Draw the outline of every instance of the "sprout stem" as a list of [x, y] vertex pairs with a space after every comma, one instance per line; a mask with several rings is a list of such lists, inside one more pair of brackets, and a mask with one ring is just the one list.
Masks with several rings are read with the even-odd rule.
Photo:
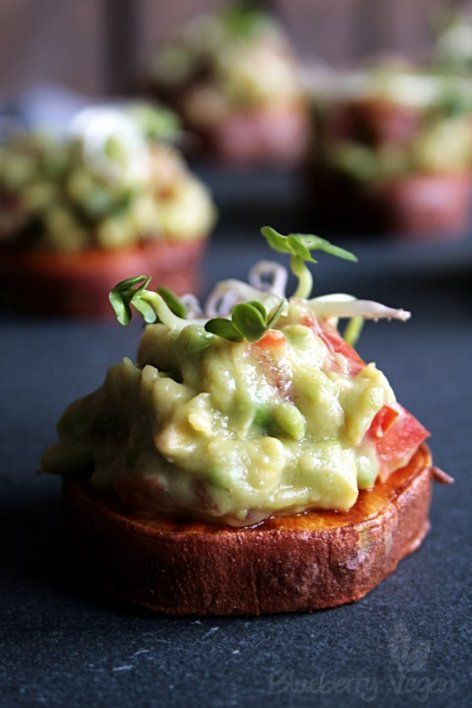
[[296, 256], [292, 256], [290, 261], [291, 269], [294, 274], [298, 279], [298, 285], [292, 297], [303, 298], [308, 298], [311, 293], [313, 285], [313, 278], [311, 272], [300, 257]]
[[364, 318], [360, 316], [356, 316], [351, 318], [348, 323], [344, 331], [343, 336], [344, 340], [349, 344], [354, 347], [358, 340], [360, 336], [363, 326], [364, 322]]
[[171, 329], [181, 330], [190, 323], [188, 321], [177, 316], [172, 312], [162, 297], [158, 293], [144, 289], [140, 295], [140, 299], [149, 304], [157, 314], [160, 321]]

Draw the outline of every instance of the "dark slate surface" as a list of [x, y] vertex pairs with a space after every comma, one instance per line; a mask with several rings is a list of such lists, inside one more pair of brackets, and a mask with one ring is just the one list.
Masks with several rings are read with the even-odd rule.
[[[411, 323], [368, 325], [359, 346], [362, 354], [380, 365], [390, 378], [398, 396], [431, 429], [435, 460], [457, 478], [453, 487], [435, 489], [431, 532], [420, 551], [401, 563], [396, 573], [358, 604], [309, 615], [289, 615], [256, 619], [164, 619], [123, 605], [90, 588], [76, 576], [62, 538], [59, 479], [34, 476], [40, 451], [54, 439], [54, 423], [68, 401], [100, 384], [106, 365], [134, 352], [140, 328], [58, 321], [30, 321], [3, 314], [0, 321], [1, 377], [0, 404], [2, 426], [1, 447], [0, 622], [3, 636], [0, 646], [0, 705], [34, 705], [297, 706], [406, 705], [456, 706], [469, 704], [472, 689], [470, 580], [471, 492], [470, 476], [472, 405], [471, 363], [472, 243], [470, 238], [460, 243], [425, 245], [379, 240], [349, 241], [362, 260], [357, 266], [323, 259], [316, 272], [317, 291], [344, 290], [414, 310]], [[243, 276], [255, 258], [268, 255], [255, 230], [262, 220], [301, 229], [304, 216], [290, 204], [294, 184], [268, 175], [247, 184], [239, 202], [228, 205], [232, 185], [216, 179], [220, 200], [228, 206], [206, 263], [207, 284], [229, 275]]]

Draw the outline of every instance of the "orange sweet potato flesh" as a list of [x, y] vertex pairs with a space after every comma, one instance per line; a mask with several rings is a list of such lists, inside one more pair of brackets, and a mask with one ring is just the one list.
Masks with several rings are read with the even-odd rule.
[[434, 471], [428, 447], [422, 444], [407, 466], [391, 475], [385, 483], [378, 482], [373, 490], [361, 492], [356, 505], [347, 513], [314, 511], [299, 515], [273, 518], [253, 528], [233, 528], [196, 521], [185, 522], [166, 518], [151, 520], [129, 516], [116, 496], [94, 491], [85, 480], [67, 479], [64, 488], [65, 509], [74, 562], [91, 580], [125, 600], [160, 613], [175, 615], [254, 615], [284, 612], [307, 611], [335, 606], [359, 600], [394, 570], [401, 559], [419, 547], [429, 528], [429, 512]]

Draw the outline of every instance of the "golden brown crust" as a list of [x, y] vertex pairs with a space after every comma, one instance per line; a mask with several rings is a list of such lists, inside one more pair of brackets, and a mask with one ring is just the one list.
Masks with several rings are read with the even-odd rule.
[[151, 275], [159, 285], [165, 285], [179, 293], [193, 291], [198, 288], [199, 267], [205, 244], [205, 238], [193, 241], [168, 243], [163, 241], [151, 241], [132, 247], [114, 250], [94, 249], [76, 252], [63, 252], [28, 250], [23, 251], [2, 247], [0, 251], [0, 278], [2, 298], [12, 305], [35, 313], [87, 317], [113, 316], [108, 300], [108, 292], [121, 280], [140, 273]]
[[186, 523], [169, 519], [146, 520], [128, 516], [114, 496], [94, 491], [86, 481], [66, 480], [64, 491], [66, 512], [75, 562], [90, 579], [128, 601], [158, 612], [177, 615], [257, 615], [280, 612], [307, 611], [340, 605], [360, 599], [394, 570], [400, 560], [420, 545], [429, 528], [428, 514], [431, 500], [431, 457], [427, 446], [421, 445], [409, 465], [393, 474], [386, 483], [378, 483], [372, 492], [362, 492], [354, 508], [348, 513], [312, 512], [296, 516], [273, 518], [254, 528], [232, 528], [197, 522]]

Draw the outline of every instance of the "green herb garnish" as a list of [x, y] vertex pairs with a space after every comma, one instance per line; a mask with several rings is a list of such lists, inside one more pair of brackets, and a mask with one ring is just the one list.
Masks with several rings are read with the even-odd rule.
[[260, 301], [252, 301], [235, 305], [231, 311], [231, 319], [220, 317], [215, 318], [208, 321], [205, 326], [206, 331], [232, 341], [242, 341], [257, 342], [265, 335], [267, 331], [273, 327], [281, 315], [285, 304], [285, 298], [274, 308], [269, 313]]
[[[188, 324], [186, 308], [180, 299], [168, 288], [160, 287], [155, 292], [147, 289], [151, 278], [144, 275], [127, 279], [117, 284], [109, 294], [109, 299], [119, 323], [126, 326], [131, 320], [133, 307], [141, 314], [146, 323], [162, 322], [171, 328], [182, 329]], [[265, 226], [260, 230], [273, 250], [290, 255], [291, 270], [298, 279], [298, 285], [293, 296], [301, 298], [308, 298], [311, 292], [313, 280], [306, 263], [317, 263], [310, 252], [317, 250], [351, 261], [358, 261], [355, 255], [316, 235], [295, 233], [284, 236], [271, 227]], [[205, 323], [204, 327], [207, 332], [228, 340], [238, 342], [242, 341], [257, 342], [274, 326], [282, 314], [287, 300], [282, 298], [269, 312], [261, 301], [255, 300], [239, 303], [233, 307], [229, 316], [212, 318]], [[353, 318], [346, 330], [346, 339], [353, 342], [360, 332], [362, 323], [360, 318]]]
[[167, 288], [161, 285], [156, 291], [164, 300], [172, 312], [178, 317], [186, 319], [187, 314], [187, 310], [185, 306], [178, 296], [174, 292]]
[[270, 247], [277, 252], [289, 254], [291, 257], [290, 262], [291, 270], [298, 279], [298, 286], [293, 296], [306, 299], [310, 296], [313, 284], [313, 279], [310, 271], [306, 265], [307, 262], [318, 263], [311, 255], [311, 251], [318, 250], [343, 259], [356, 262], [358, 258], [350, 252], [333, 244], [317, 235], [293, 233], [286, 236], [279, 233], [271, 227], [266, 226], [261, 229], [261, 233], [266, 239]]
[[109, 299], [119, 323], [123, 325], [128, 325], [132, 318], [132, 306], [141, 314], [146, 323], [164, 322], [170, 326], [175, 326], [177, 320], [183, 320], [186, 316], [186, 308], [180, 299], [169, 289], [161, 287], [156, 291], [146, 290], [152, 278], [143, 275], [125, 279], [117, 284], [109, 294]]

